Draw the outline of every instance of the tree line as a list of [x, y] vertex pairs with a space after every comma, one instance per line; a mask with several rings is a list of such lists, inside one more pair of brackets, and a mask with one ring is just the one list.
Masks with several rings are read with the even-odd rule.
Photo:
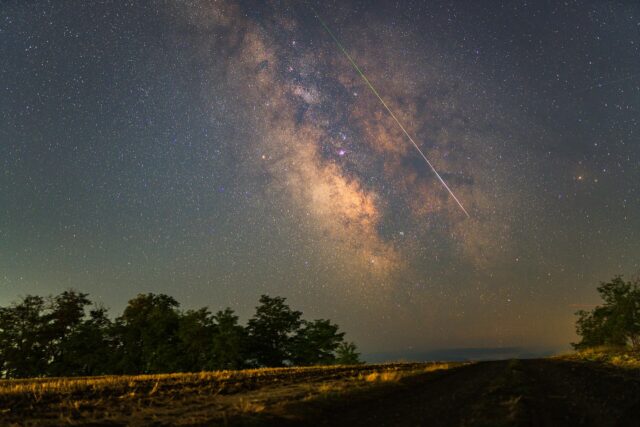
[[601, 282], [597, 290], [604, 303], [589, 311], [581, 310], [576, 313], [578, 317], [576, 324], [576, 331], [581, 339], [578, 343], [572, 343], [573, 347], [577, 350], [605, 345], [630, 347], [636, 351], [640, 351], [640, 279], [626, 281], [620, 276], [616, 276], [608, 282]]
[[56, 296], [45, 297], [28, 295], [6, 307], [0, 307], [0, 376], [4, 378], [18, 378], [44, 376], [75, 376], [119, 374], [161, 373], [299, 365], [334, 364], [360, 364], [356, 346], [344, 340], [344, 334], [337, 325], [326, 319], [307, 321], [302, 318], [302, 312], [289, 308], [285, 298], [262, 295], [253, 317], [243, 327], [231, 307], [212, 314], [206, 307], [195, 310], [181, 310], [178, 302], [170, 296], [163, 294], [141, 294], [130, 300], [121, 315], [112, 320], [106, 309], [91, 302], [88, 294], [69, 289]]

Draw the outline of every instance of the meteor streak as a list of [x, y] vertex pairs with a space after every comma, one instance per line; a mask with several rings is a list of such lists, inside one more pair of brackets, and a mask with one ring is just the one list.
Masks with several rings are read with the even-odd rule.
[[448, 192], [469, 219], [470, 215], [456, 196], [417, 144], [386, 103], [372, 84], [359, 67], [340, 42], [313, 7], [307, 3], [310, 8], [313, 12], [318, 20], [326, 31], [331, 37], [342, 52], [347, 58], [353, 67], [367, 85], [402, 131], [418, 152], [425, 161], [440, 182]]
[[632, 79], [633, 78], [640, 76], [640, 73], [635, 73], [621, 78], [609, 81], [598, 83], [595, 84], [585, 89], [581, 90], [575, 93], [581, 93], [593, 90], [594, 89], [598, 89], [607, 86], [615, 84]]

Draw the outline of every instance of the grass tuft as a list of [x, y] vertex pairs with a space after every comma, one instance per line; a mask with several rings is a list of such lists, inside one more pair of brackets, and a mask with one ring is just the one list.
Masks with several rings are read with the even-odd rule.
[[586, 361], [602, 363], [629, 369], [640, 369], [640, 353], [625, 347], [607, 346], [601, 346], [580, 350], [573, 353], [559, 356], [557, 358], [561, 359]]
[[259, 413], [264, 411], [266, 407], [265, 405], [259, 402], [248, 400], [250, 399], [240, 398], [235, 402], [234, 408], [239, 412], [244, 414], [255, 413]]

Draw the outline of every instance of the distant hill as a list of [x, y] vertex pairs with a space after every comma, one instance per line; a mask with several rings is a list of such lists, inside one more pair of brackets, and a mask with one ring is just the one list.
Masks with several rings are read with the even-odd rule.
[[487, 348], [460, 348], [440, 349], [425, 351], [414, 351], [410, 350], [404, 351], [375, 353], [363, 354], [362, 358], [369, 363], [380, 363], [398, 361], [418, 362], [427, 361], [454, 361], [485, 360], [524, 359], [548, 357], [566, 349], [552, 348], [499, 347], [491, 347]]

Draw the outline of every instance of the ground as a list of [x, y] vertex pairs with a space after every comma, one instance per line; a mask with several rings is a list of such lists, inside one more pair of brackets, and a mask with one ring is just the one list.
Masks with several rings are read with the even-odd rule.
[[0, 425], [222, 425], [421, 426], [640, 426], [640, 369], [575, 358], [547, 359], [498, 361], [460, 364], [406, 364], [254, 370], [250, 371], [125, 377], [0, 381]]

